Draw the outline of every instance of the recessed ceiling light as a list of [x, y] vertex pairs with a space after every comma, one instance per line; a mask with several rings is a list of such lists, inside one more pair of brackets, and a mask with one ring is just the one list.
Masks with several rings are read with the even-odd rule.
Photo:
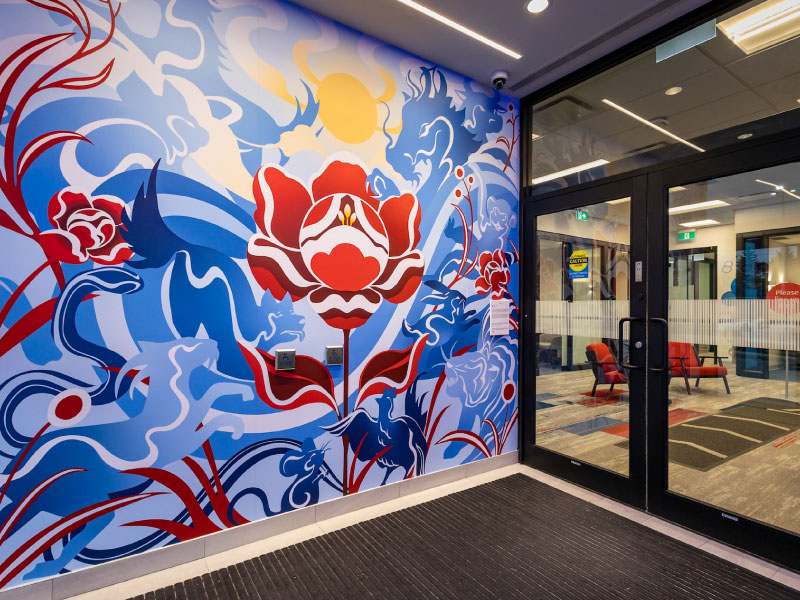
[[532, 180], [532, 185], [536, 185], [562, 177], [580, 172], [600, 166], [610, 163], [609, 161], [604, 159], [599, 159], [594, 161], [545, 175]]
[[773, 187], [776, 191], [771, 193], [772, 196], [776, 196], [778, 191], [782, 191], [788, 195], [800, 200], [800, 196], [796, 195], [794, 190], [787, 191], [784, 186], [765, 181], [760, 179], [756, 179], [755, 181], [762, 184]]
[[721, 200], [711, 200], [688, 205], [679, 206], [670, 208], [668, 212], [671, 214], [676, 214], [690, 212], [703, 209], [716, 207], [727, 206], [730, 204]]
[[401, 3], [441, 23], [450, 27], [515, 59], [520, 59], [522, 55], [470, 29], [412, 0], [397, 0]]
[[655, 124], [607, 99], [603, 99], [602, 102], [648, 126], [666, 135], [671, 138], [688, 146], [700, 152], [705, 152], [705, 150]]
[[669, 96], [676, 95], [683, 91], [683, 88], [679, 86], [675, 86], [666, 90], [664, 93]]
[[685, 227], [698, 227], [714, 225], [718, 225], [720, 222], [712, 219], [706, 219], [704, 220], [695, 221], [684, 223], [680, 223], [680, 226]]
[[737, 139], [742, 140], [750, 138], [754, 134], [750, 133], [744, 133], [737, 136]]
[[547, 8], [549, 4], [549, 0], [530, 0], [527, 4], [526, 8], [528, 12], [535, 13], [541, 13]]

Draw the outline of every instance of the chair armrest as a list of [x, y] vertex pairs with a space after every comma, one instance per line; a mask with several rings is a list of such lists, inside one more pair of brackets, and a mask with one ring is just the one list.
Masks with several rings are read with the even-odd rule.
[[710, 355], [701, 355], [697, 357], [700, 358], [724, 358], [726, 359], [730, 357], [728, 356], [724, 356], [716, 355], [718, 356]]

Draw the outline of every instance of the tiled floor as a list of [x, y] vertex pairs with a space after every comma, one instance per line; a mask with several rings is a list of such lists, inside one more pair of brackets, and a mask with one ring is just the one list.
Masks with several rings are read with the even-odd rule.
[[513, 465], [414, 494], [402, 497], [368, 508], [316, 523], [285, 534], [234, 549], [177, 567], [78, 596], [74, 596], [72, 600], [102, 600], [131, 597], [213, 571], [274, 550], [390, 512], [421, 503], [448, 494], [516, 473], [521, 473], [682, 541], [707, 551], [800, 591], [800, 574], [786, 570], [642, 512], [543, 473], [521, 465]]
[[[687, 394], [683, 378], [673, 378], [669, 390], [670, 403], [667, 407], [671, 426], [682, 424], [695, 428], [695, 441], [704, 447], [715, 436], [729, 436], [732, 440], [755, 445], [746, 451], [728, 456], [720, 455], [719, 463], [707, 469], [692, 468], [671, 460], [669, 464], [669, 484], [672, 491], [800, 534], [800, 473], [796, 467], [800, 462], [800, 384], [790, 381], [788, 399], [796, 407], [784, 408], [780, 416], [793, 418], [796, 423], [767, 424], [760, 427], [774, 433], [763, 439], [761, 434], [721, 431], [719, 423], [692, 425], [692, 421], [719, 414], [732, 414], [725, 411], [736, 405], [761, 398], [773, 399], [777, 404], [785, 401], [785, 383], [781, 380], [767, 380], [735, 376], [735, 367], [730, 366], [728, 378], [732, 394], [727, 394], [721, 379], [702, 379], [698, 388], [690, 379], [691, 395]], [[629, 457], [627, 443], [630, 400], [627, 385], [617, 386], [614, 395], [608, 395], [608, 385], [602, 386], [594, 399], [590, 395], [594, 378], [590, 370], [544, 374], [537, 377], [537, 444], [582, 461], [627, 475]], [[729, 422], [757, 424], [758, 419], [739, 419]]]

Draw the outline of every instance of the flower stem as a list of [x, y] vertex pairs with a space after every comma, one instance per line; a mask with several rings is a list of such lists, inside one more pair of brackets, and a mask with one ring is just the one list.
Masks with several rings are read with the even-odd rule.
[[[350, 330], [346, 328], [343, 332], [343, 392], [342, 415], [343, 419], [347, 417], [349, 413], [348, 407], [349, 393], [349, 346]], [[348, 463], [349, 443], [348, 436], [344, 435], [342, 438], [343, 446], [343, 465], [342, 478], [343, 496], [347, 496], [349, 492], [348, 485]]]

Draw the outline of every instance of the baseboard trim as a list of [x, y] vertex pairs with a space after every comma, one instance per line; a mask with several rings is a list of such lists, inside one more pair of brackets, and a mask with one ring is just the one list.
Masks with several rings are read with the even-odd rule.
[[351, 496], [335, 498], [318, 504], [226, 530], [196, 539], [144, 552], [135, 556], [117, 560], [16, 587], [0, 592], [0, 600], [62, 600], [203, 559], [248, 544], [268, 539], [355, 511], [375, 506], [388, 501], [509, 466], [519, 462], [518, 452], [514, 451], [499, 456], [488, 458], [357, 493]]

